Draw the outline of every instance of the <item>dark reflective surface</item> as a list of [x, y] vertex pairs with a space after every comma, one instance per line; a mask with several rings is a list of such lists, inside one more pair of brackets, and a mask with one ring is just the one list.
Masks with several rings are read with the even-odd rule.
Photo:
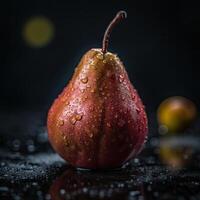
[[[175, 194], [180, 198], [186, 195], [193, 195], [197, 197], [199, 194], [198, 190], [199, 184], [199, 180], [194, 178], [193, 182], [188, 186], [188, 183], [195, 174], [191, 174], [184, 172], [186, 177], [179, 177], [181, 172], [172, 173], [167, 169], [163, 167], [154, 165], [155, 166], [148, 166], [144, 167], [142, 166], [134, 167], [133, 168], [134, 164], [126, 168], [119, 171], [111, 172], [92, 172], [84, 173], [70, 169], [66, 171], [58, 178], [54, 181], [50, 188], [49, 192], [52, 199], [173, 199]], [[183, 191], [185, 187], [187, 190]]]
[[[0, 161], [0, 199], [4, 200], [16, 199], [14, 200], [24, 199], [35, 200], [50, 199], [56, 200], [65, 199], [74, 200], [78, 199], [82, 200], [97, 199], [125, 199], [130, 200], [157, 199], [161, 200], [172, 199], [190, 199], [192, 200], [200, 198], [200, 164], [199, 141], [198, 133], [199, 127], [199, 119], [193, 127], [184, 133], [170, 136], [158, 133], [154, 115], [151, 116], [149, 138], [145, 148], [139, 156], [128, 163], [120, 169], [100, 171], [77, 170], [68, 165], [56, 154], [52, 150], [49, 144], [46, 131], [42, 124], [32, 118], [33, 115], [41, 120], [42, 116], [35, 113], [21, 115], [16, 113], [12, 120], [10, 120], [10, 130], [7, 134], [3, 134], [3, 124], [0, 132], [1, 136]], [[25, 116], [27, 123], [34, 123], [26, 129], [21, 125], [14, 120], [23, 121]], [[18, 130], [17, 134], [13, 133]]]

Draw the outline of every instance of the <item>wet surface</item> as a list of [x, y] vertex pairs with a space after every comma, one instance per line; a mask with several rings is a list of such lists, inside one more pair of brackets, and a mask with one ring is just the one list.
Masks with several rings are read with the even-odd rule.
[[[200, 199], [200, 156], [198, 143], [199, 139], [197, 132], [199, 125], [195, 126], [185, 134], [167, 137], [157, 133], [153, 123], [150, 132], [150, 136], [145, 148], [138, 158], [135, 158], [120, 169], [100, 171], [91, 171], [74, 169], [65, 162], [56, 154], [52, 150], [49, 145], [46, 135], [46, 131], [42, 124], [35, 121], [35, 125], [33, 130], [29, 129], [29, 133], [26, 135], [27, 130], [19, 127], [10, 130], [10, 134], [4, 134], [1, 129], [0, 168], [0, 200], [21, 199], [57, 199], [78, 199], [82, 200], [97, 199], [117, 199], [137, 200], [150, 199], [177, 200], [192, 199], [190, 200]], [[18, 134], [13, 136], [11, 130], [14, 132], [18, 129]], [[28, 124], [29, 119], [26, 114], [25, 116]], [[37, 130], [35, 133], [35, 126], [37, 126]], [[31, 116], [30, 120], [34, 122]]]

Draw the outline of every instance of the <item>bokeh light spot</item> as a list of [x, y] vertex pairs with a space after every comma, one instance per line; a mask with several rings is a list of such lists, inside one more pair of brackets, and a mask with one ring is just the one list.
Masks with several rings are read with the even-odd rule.
[[47, 18], [42, 16], [36, 16], [31, 18], [25, 23], [25, 24], [23, 28], [23, 37], [27, 44], [32, 47], [38, 48], [46, 46], [52, 40], [54, 36], [54, 26], [51, 21]]

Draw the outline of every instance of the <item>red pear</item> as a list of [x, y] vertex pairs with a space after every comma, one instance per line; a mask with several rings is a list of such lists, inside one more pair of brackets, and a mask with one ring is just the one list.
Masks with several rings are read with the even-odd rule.
[[56, 152], [73, 166], [82, 168], [95, 169], [102, 169], [120, 167], [127, 161], [136, 156], [141, 150], [144, 144], [147, 133], [147, 119], [143, 104], [137, 92], [131, 83], [123, 64], [116, 54], [107, 52], [108, 40], [111, 30], [118, 22], [126, 17], [125, 11], [119, 11], [105, 32], [102, 49], [91, 49], [84, 55], [78, 65], [70, 82], [55, 101], [49, 111], [47, 124], [49, 140]]

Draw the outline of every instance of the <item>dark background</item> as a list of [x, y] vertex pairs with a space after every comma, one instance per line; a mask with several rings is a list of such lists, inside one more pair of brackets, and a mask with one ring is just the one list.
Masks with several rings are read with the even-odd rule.
[[[200, 118], [187, 130], [182, 134], [173, 134], [163, 133], [158, 127], [155, 113], [159, 104], [168, 97], [178, 95], [185, 96], [197, 104], [197, 110], [199, 110], [200, 102], [200, 83], [199, 79], [200, 57], [200, 8], [197, 1], [171, 0], [90, 0], [71, 1], [67, 0], [8, 0], [1, 1], [0, 8], [0, 199], [49, 199], [49, 192], [56, 196], [61, 194], [61, 188], [66, 199], [94, 199], [94, 191], [98, 199], [152, 199], [200, 199], [199, 187], [200, 183], [200, 158], [199, 149]], [[102, 37], [107, 26], [118, 10], [126, 10], [129, 17], [116, 27], [111, 36], [109, 50], [118, 54], [127, 69], [130, 78], [142, 98], [148, 112], [149, 128], [149, 137], [144, 149], [138, 158], [133, 159], [124, 169], [97, 173], [75, 170], [63, 162], [57, 154], [53, 153], [49, 144], [45, 126], [46, 122], [46, 114], [53, 101], [62, 90], [69, 80], [77, 64], [85, 52], [92, 48], [101, 47]], [[44, 16], [53, 24], [55, 31], [53, 39], [45, 46], [38, 48], [28, 45], [22, 33], [26, 24], [32, 17]], [[170, 171], [170, 166], [175, 167]]]
[[[92, 1], [86, 0], [82, 1], [56, 0], [35, 0], [33, 1], [18, 0], [14, 1], [1, 1], [0, 36], [1, 51], [0, 62], [1, 71], [0, 74], [0, 105], [1, 109], [30, 109], [47, 110], [55, 97], [59, 94], [70, 78], [75, 67], [84, 53], [91, 48], [96, 47], [101, 47], [102, 38], [106, 27], [118, 10], [126, 10], [128, 14], [128, 18], [115, 29], [112, 34], [110, 43], [109, 50], [118, 54], [127, 69], [130, 78], [143, 100], [148, 112], [155, 111], [160, 102], [169, 96], [179, 95], [187, 97], [199, 105], [199, 94], [200, 86], [199, 81], [200, 47], [200, 8], [195, 1], [158, 1], [142, 0], [138, 1], [134, 0], [120, 1], [115, 0], [109, 1]], [[40, 48], [31, 48], [24, 41], [22, 35], [22, 29], [24, 24], [30, 17], [39, 15], [47, 17], [53, 24], [55, 28], [55, 35], [53, 39], [47, 46]]]

